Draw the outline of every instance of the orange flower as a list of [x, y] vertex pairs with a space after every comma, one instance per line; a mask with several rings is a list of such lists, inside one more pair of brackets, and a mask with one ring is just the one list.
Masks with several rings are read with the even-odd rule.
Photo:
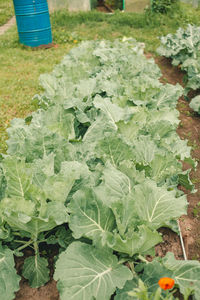
[[172, 289], [175, 283], [174, 279], [167, 277], [162, 277], [164, 278], [160, 278], [160, 280], [158, 282], [159, 286], [163, 289], [165, 290]]

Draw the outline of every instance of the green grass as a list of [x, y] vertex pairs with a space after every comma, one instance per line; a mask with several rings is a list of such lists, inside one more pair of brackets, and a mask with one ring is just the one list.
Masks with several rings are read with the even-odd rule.
[[127, 11], [134, 12], [142, 12], [150, 3], [150, 1], [148, 0], [126, 0], [125, 10]]
[[0, 0], [0, 26], [6, 23], [14, 14], [13, 4], [12, 0]]
[[173, 32], [180, 26], [185, 26], [189, 23], [200, 24], [200, 11], [188, 7], [184, 5], [180, 11], [173, 10], [169, 15], [159, 15], [128, 13], [117, 12], [112, 15], [94, 12], [71, 14], [64, 10], [51, 14], [51, 20], [53, 31], [54, 42], [58, 44], [58, 48], [53, 48], [46, 50], [41, 50], [34, 51], [21, 46], [18, 41], [17, 30], [15, 26], [2, 36], [0, 36], [0, 113], [0, 152], [6, 152], [6, 129], [9, 125], [11, 119], [15, 117], [24, 117], [36, 108], [32, 103], [32, 97], [36, 94], [42, 92], [39, 83], [39, 75], [46, 72], [50, 72], [61, 59], [70, 49], [83, 40], [106, 39], [113, 40], [125, 36], [131, 36], [146, 44], [146, 51], [154, 53], [159, 44], [158, 36]]

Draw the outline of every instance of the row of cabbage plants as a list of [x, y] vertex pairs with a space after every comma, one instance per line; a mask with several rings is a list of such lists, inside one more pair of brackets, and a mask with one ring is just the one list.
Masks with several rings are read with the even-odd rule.
[[192, 90], [197, 92], [198, 95], [194, 97], [190, 103], [191, 108], [198, 113], [200, 113], [200, 98], [199, 94], [200, 86], [200, 27], [193, 25], [189, 24], [186, 29], [180, 28], [173, 34], [169, 34], [160, 38], [161, 42], [161, 46], [157, 50], [158, 54], [172, 59], [172, 64], [179, 67], [186, 73], [185, 80], [186, 85], [185, 90], [185, 96], [187, 96], [188, 92]]
[[[70, 51], [52, 73], [41, 76], [40, 80], [44, 90], [44, 94], [34, 96], [40, 108], [25, 119], [14, 119], [8, 131], [8, 150], [6, 155], [2, 155], [0, 165], [0, 240], [0, 289], [3, 300], [11, 300], [19, 287], [20, 276], [15, 273], [13, 255], [22, 256], [26, 247], [31, 247], [35, 254], [25, 259], [21, 275], [28, 279], [31, 287], [39, 287], [49, 281], [48, 256], [40, 250], [52, 244], [60, 245], [60, 253], [56, 258], [54, 279], [58, 281], [57, 285], [61, 300], [87, 300], [171, 299], [175, 299], [174, 294], [178, 288], [186, 300], [191, 293], [196, 299], [200, 299], [200, 264], [196, 261], [176, 260], [173, 253], [169, 253], [163, 258], [155, 257], [155, 245], [162, 242], [161, 227], [168, 227], [178, 233], [177, 219], [182, 215], [187, 213], [187, 197], [177, 188], [180, 184], [193, 193], [193, 186], [189, 178], [189, 171], [182, 171], [182, 160], [194, 165], [187, 142], [180, 139], [176, 132], [179, 122], [176, 104], [184, 89], [179, 85], [162, 84], [159, 80], [161, 73], [153, 59], [146, 59], [143, 53], [143, 46], [132, 39], [125, 39], [121, 41], [97, 41], [85, 42]], [[152, 261], [146, 260], [146, 255], [151, 255]]]

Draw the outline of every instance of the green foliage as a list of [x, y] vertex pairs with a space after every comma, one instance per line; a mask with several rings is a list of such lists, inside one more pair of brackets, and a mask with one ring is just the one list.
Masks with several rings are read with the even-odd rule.
[[[140, 260], [140, 255], [154, 255], [154, 246], [163, 240], [158, 230], [162, 226], [174, 227], [169, 224], [187, 212], [187, 198], [181, 194], [177, 187], [180, 183], [192, 191], [193, 187], [188, 177], [182, 170], [179, 160], [190, 160], [190, 147], [177, 136], [176, 129], [179, 122], [176, 104], [183, 91], [181, 85], [160, 84], [161, 73], [153, 59], [147, 60], [143, 53], [144, 45], [132, 39], [125, 38], [113, 42], [101, 41], [83, 42], [78, 48], [74, 48], [51, 73], [42, 75], [40, 79], [44, 92], [34, 98], [41, 108], [26, 119], [14, 119], [8, 131], [8, 154], [4, 155], [1, 163], [0, 184], [1, 195], [0, 214], [2, 225], [9, 227], [14, 236], [22, 236], [21, 244], [14, 252], [19, 254], [21, 250], [29, 246], [34, 247], [35, 255], [24, 262], [23, 274], [33, 288], [44, 284], [48, 279], [47, 262], [45, 258], [40, 256], [40, 243], [53, 244], [57, 243], [63, 248], [68, 247], [57, 259], [55, 276], [62, 299], [110, 299], [117, 287], [122, 289], [127, 280], [131, 280], [133, 276], [129, 268], [123, 262]], [[156, 292], [147, 285], [147, 293]], [[148, 273], [146, 267], [139, 277]], [[162, 274], [163, 266], [156, 275]], [[196, 289], [195, 281], [192, 292]], [[194, 281], [193, 275], [190, 279]]]
[[[1, 108], [0, 113], [0, 152], [6, 153], [7, 147], [5, 141], [7, 138], [6, 130], [9, 126], [11, 121], [14, 117], [23, 118], [38, 107], [31, 102], [33, 95], [41, 92], [38, 82], [39, 75], [46, 72], [51, 72], [55, 64], [59, 63], [63, 56], [74, 46], [78, 43], [84, 40], [106, 39], [111, 40], [125, 36], [135, 37], [138, 41], [144, 42], [146, 46], [146, 52], [154, 53], [159, 44], [158, 36], [165, 35], [170, 32], [174, 32], [179, 26], [186, 26], [188, 23], [200, 25], [200, 10], [194, 8], [181, 2], [180, 8], [171, 9], [168, 14], [159, 14], [150, 12], [142, 13], [122, 13], [116, 10], [114, 14], [104, 14], [94, 10], [90, 12], [70, 13], [66, 10], [55, 11], [50, 14], [54, 41], [57, 46], [44, 51], [33, 51], [20, 45], [16, 26], [14, 26], [3, 35], [0, 36], [0, 59], [1, 63], [0, 68], [0, 104]], [[12, 0], [1, 0], [7, 7], [0, 12], [4, 18], [8, 10], [7, 4], [12, 5]], [[16, 77], [15, 68], [18, 72]]]
[[172, 296], [176, 292], [176, 288], [171, 291], [173, 292], [166, 295], [166, 293], [158, 288], [158, 282], [160, 278], [165, 277], [169, 277], [175, 279], [175, 286], [179, 286], [182, 294], [184, 294], [184, 299], [188, 300], [189, 295], [193, 294], [193, 298], [196, 300], [199, 298], [199, 281], [200, 263], [197, 261], [187, 260], [189, 261], [176, 260], [173, 254], [169, 252], [164, 258], [156, 258], [150, 263], [143, 265], [143, 275], [139, 278], [136, 274], [132, 281], [128, 281], [122, 290], [117, 290], [117, 294], [114, 300], [127, 300], [142, 299], [147, 300], [164, 299], [168, 300], [177, 299]]
[[105, 0], [105, 3], [109, 5], [114, 9], [122, 9], [122, 4], [123, 0]]
[[190, 107], [191, 108], [196, 112], [200, 114], [200, 96], [199, 95], [195, 97], [191, 100], [191, 101], [189, 105]]
[[[154, 292], [149, 295], [148, 289], [145, 285], [140, 279], [138, 282], [138, 287], [135, 288], [130, 291], [127, 292], [129, 293], [125, 293], [125, 299], [130, 300], [138, 300], [136, 299], [145, 300], [175, 300], [172, 294], [164, 295], [162, 295], [162, 293], [161, 288], [159, 288]], [[116, 297], [116, 299], [121, 299]], [[177, 298], [175, 299], [177, 300], [179, 299]]]
[[45, 284], [49, 279], [49, 269], [47, 268], [48, 264], [48, 263], [47, 259], [39, 257], [40, 256], [37, 255], [33, 256], [26, 258], [24, 262], [22, 275], [26, 278], [29, 279], [29, 283], [31, 287], [36, 288], [41, 286]]
[[191, 89], [195, 90], [200, 88], [200, 53], [199, 49], [200, 45], [200, 27], [194, 26], [189, 24], [186, 29], [180, 28], [177, 30], [175, 34], [169, 34], [160, 38], [161, 46], [157, 50], [158, 54], [168, 57], [172, 58], [172, 64], [176, 66], [180, 65], [182, 70], [186, 71], [187, 77], [186, 93]]
[[14, 294], [19, 288], [19, 284], [20, 278], [17, 274], [15, 269], [14, 268], [15, 263], [12, 251], [6, 247], [4, 247], [0, 244], [0, 290], [2, 299], [11, 300], [14, 298], [15, 294]]
[[177, 2], [179, 1], [177, 0], [150, 0], [150, 8], [153, 12], [158, 13], [167, 13], [171, 8], [172, 4], [176, 3]]
[[102, 299], [109, 300], [111, 296], [116, 289], [116, 287], [123, 288], [126, 281], [132, 279], [132, 273], [128, 268], [118, 263], [117, 257], [110, 252], [100, 249], [95, 249], [93, 246], [78, 242], [74, 242], [68, 247], [66, 251], [61, 254], [59, 259], [56, 264], [55, 279], [59, 281], [58, 287], [60, 291], [61, 299], [84, 299], [92, 300], [95, 296], [95, 299], [100, 300]]
[[194, 217], [195, 217], [199, 218], [200, 214], [200, 202], [196, 203], [198, 204], [193, 208], [193, 213]]

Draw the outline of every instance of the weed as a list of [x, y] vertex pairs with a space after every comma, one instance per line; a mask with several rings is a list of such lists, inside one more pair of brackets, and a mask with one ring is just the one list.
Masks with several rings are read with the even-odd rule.
[[200, 215], [200, 202], [196, 203], [198, 204], [193, 208], [193, 213], [194, 217], [199, 217]]
[[186, 111], [184, 112], [186, 116], [192, 116], [192, 113], [190, 111]]
[[200, 183], [200, 179], [198, 178], [192, 178], [191, 180], [193, 184]]
[[181, 102], [180, 104], [179, 102], [179, 108], [182, 109], [180, 108], [184, 109], [188, 107], [187, 106], [185, 103]]
[[165, 83], [169, 83], [168, 79], [164, 77], [163, 76], [162, 81]]
[[193, 258], [190, 259], [195, 260], [199, 260], [199, 255], [197, 254], [191, 257]]
[[14, 14], [14, 12], [12, 0], [0, 0], [0, 26], [6, 23]]
[[192, 147], [193, 151], [194, 150], [198, 149], [198, 145], [197, 145], [196, 141], [190, 141], [192, 140], [188, 141], [188, 146]]

